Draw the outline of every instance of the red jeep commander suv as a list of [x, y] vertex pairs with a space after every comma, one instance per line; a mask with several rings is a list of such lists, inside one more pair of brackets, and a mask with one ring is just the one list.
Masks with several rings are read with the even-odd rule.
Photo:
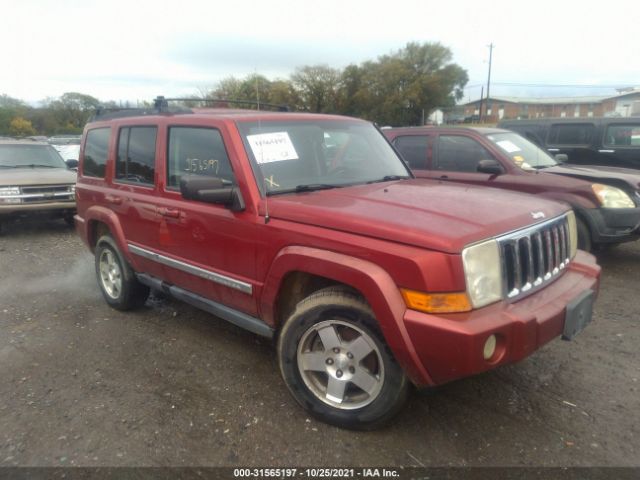
[[509, 192], [416, 179], [374, 125], [357, 119], [329, 115], [212, 109], [170, 111], [161, 97], [155, 110], [105, 114], [88, 123], [83, 134], [77, 189], [77, 231], [95, 255], [97, 280], [107, 303], [121, 311], [142, 305], [153, 287], [260, 335], [276, 340], [281, 375], [296, 400], [313, 415], [327, 422], [350, 428], [375, 428], [400, 410], [410, 385], [433, 386], [522, 359], [555, 337], [572, 338], [590, 321], [600, 270], [591, 255], [578, 250], [574, 212], [562, 204]]

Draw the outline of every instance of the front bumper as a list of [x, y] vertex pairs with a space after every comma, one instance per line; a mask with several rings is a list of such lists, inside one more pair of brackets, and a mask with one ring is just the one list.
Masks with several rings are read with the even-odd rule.
[[[405, 312], [404, 323], [417, 357], [428, 374], [428, 378], [413, 379], [418, 386], [432, 386], [486, 371], [500, 365], [511, 363], [523, 359], [540, 347], [563, 333], [567, 305], [589, 290], [598, 293], [600, 269], [592, 255], [579, 251], [567, 268], [566, 272], [548, 286], [515, 303], [500, 302], [465, 314], [431, 315], [411, 310]], [[488, 360], [483, 357], [484, 344], [490, 335], [496, 335], [498, 342], [495, 355]]]
[[609, 208], [579, 209], [578, 212], [585, 220], [590, 230], [592, 237], [593, 243], [619, 243], [638, 239], [640, 235], [640, 207], [635, 208], [613, 209]]
[[76, 204], [75, 201], [53, 201], [49, 202], [22, 204], [0, 204], [0, 217], [11, 217], [43, 212], [53, 214], [65, 214], [75, 212], [76, 208]]

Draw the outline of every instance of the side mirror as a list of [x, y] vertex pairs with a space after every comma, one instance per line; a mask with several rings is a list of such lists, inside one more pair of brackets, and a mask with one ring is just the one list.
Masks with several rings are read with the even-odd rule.
[[555, 154], [554, 159], [559, 163], [564, 163], [568, 162], [568, 155], [566, 154]]
[[504, 173], [504, 169], [496, 160], [490, 159], [486, 159], [478, 161], [477, 172], [484, 173], [494, 175], [499, 175]]
[[183, 175], [180, 180], [180, 189], [182, 196], [186, 199], [200, 201], [208, 203], [224, 205], [234, 211], [242, 211], [246, 208], [238, 187], [233, 185], [229, 181], [216, 177], [210, 177], [195, 175]]
[[79, 161], [75, 159], [69, 159], [65, 160], [67, 167], [67, 168], [72, 169], [77, 169], [79, 164]]

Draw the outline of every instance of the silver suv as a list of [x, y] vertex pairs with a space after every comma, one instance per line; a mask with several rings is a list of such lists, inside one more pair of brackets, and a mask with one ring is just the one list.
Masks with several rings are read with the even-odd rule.
[[72, 226], [76, 206], [75, 201], [75, 193], [76, 173], [64, 161], [55, 149], [47, 143], [27, 140], [0, 139], [0, 224], [11, 218], [35, 213], [62, 218]]

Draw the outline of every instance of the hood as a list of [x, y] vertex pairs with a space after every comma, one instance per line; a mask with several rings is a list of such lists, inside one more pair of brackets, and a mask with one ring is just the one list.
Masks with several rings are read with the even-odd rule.
[[543, 170], [546, 172], [574, 177], [590, 181], [596, 183], [601, 183], [619, 186], [626, 184], [635, 191], [640, 190], [640, 171], [636, 170], [616, 167], [567, 164], [563, 164]]
[[416, 179], [347, 187], [311, 192], [268, 197], [270, 218], [307, 224], [450, 253], [460, 253], [465, 246], [485, 239], [497, 236], [541, 222], [566, 212], [569, 208], [562, 204], [527, 195], [492, 188], [471, 186]]
[[76, 172], [62, 168], [31, 168], [22, 168], [0, 169], [0, 186], [18, 186], [41, 185], [75, 184], [77, 176]]

